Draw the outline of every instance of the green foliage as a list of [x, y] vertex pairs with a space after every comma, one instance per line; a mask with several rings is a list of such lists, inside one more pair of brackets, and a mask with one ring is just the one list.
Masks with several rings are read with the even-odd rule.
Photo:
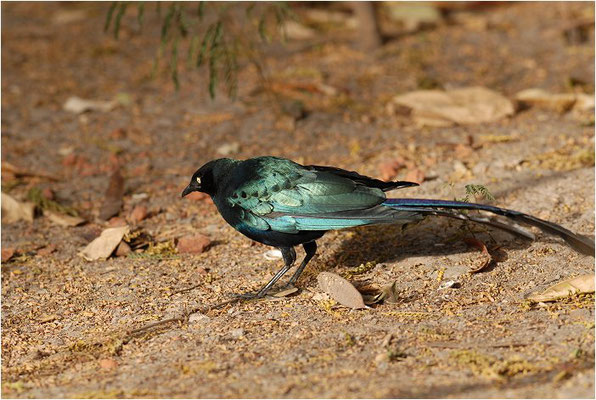
[[464, 198], [460, 199], [460, 201], [466, 202], [470, 201], [471, 196], [478, 196], [490, 201], [495, 200], [494, 196], [490, 192], [485, 186], [478, 184], [469, 184], [465, 186], [466, 194]]
[[[226, 88], [228, 96], [234, 98], [237, 91], [237, 76], [239, 68], [239, 57], [254, 64], [263, 78], [263, 68], [261, 64], [264, 58], [259, 53], [259, 44], [270, 43], [286, 20], [295, 17], [286, 3], [255, 2], [237, 3], [199, 1], [197, 5], [187, 2], [168, 2], [166, 11], [162, 16], [161, 3], [157, 3], [155, 10], [161, 25], [160, 40], [151, 76], [156, 76], [165, 54], [170, 54], [166, 64], [169, 74], [177, 90], [180, 86], [179, 71], [179, 56], [186, 53], [187, 67], [206, 68], [209, 77], [208, 88], [211, 99], [215, 98], [217, 88], [220, 84]], [[145, 2], [128, 2], [116, 1], [111, 3], [106, 15], [104, 31], [109, 32], [112, 28], [115, 39], [119, 37], [121, 25], [126, 21], [125, 17], [128, 6], [132, 5], [137, 7], [136, 20], [141, 30], [145, 22]], [[184, 52], [183, 47], [189, 48]], [[282, 34], [279, 39], [284, 39]]]
[[28, 192], [26, 198], [30, 201], [34, 203], [38, 209], [44, 210], [48, 210], [73, 216], [79, 216], [76, 210], [70, 207], [62, 205], [56, 201], [48, 199], [43, 195], [41, 190], [36, 187], [32, 187]]

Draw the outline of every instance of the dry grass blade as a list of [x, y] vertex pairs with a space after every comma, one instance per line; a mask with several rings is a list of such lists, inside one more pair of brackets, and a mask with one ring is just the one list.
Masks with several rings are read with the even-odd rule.
[[544, 302], [553, 301], [575, 294], [593, 293], [595, 291], [594, 274], [587, 274], [562, 281], [549, 287], [541, 293], [534, 293], [527, 297], [528, 299], [535, 302]]

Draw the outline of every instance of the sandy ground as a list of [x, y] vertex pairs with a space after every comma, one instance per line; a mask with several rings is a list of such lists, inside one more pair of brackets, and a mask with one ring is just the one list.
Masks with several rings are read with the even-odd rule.
[[[2, 10], [2, 161], [61, 178], [56, 182], [34, 177], [15, 183], [3, 175], [3, 191], [22, 199], [31, 187], [51, 188], [59, 202], [76, 209], [91, 222], [79, 227], [62, 228], [42, 218], [2, 225], [2, 248], [17, 248], [18, 256], [2, 264], [2, 392], [4, 397], [404, 397], [594, 397], [594, 296], [586, 295], [542, 305], [530, 304], [525, 297], [563, 279], [594, 272], [594, 258], [580, 255], [555, 238], [538, 232], [534, 243], [499, 232], [433, 218], [403, 230], [395, 225], [328, 233], [319, 243], [319, 252], [297, 284], [302, 290], [291, 297], [233, 304], [196, 315], [191, 322], [172, 324], [131, 337], [129, 331], [198, 307], [225, 301], [231, 294], [260, 288], [281, 265], [263, 257], [268, 248], [252, 242], [225, 224], [209, 200], [180, 200], [179, 194], [196, 168], [215, 157], [221, 145], [237, 143], [236, 159], [271, 154], [313, 164], [335, 165], [379, 177], [382, 164], [402, 156], [427, 175], [425, 183], [398, 196], [445, 198], [463, 197], [466, 183], [485, 184], [496, 197], [494, 204], [536, 215], [590, 236], [594, 230], [594, 158], [577, 156], [594, 149], [594, 114], [530, 108], [495, 123], [444, 128], [417, 128], [409, 117], [387, 107], [392, 96], [417, 89], [421, 79], [430, 78], [446, 87], [485, 86], [509, 96], [532, 86], [565, 93], [570, 79], [583, 81], [588, 94], [594, 91], [594, 30], [566, 35], [582, 17], [593, 20], [593, 3], [512, 4], [491, 8], [427, 30], [397, 37], [372, 56], [350, 49], [350, 33], [329, 31], [330, 40], [318, 46], [291, 43], [267, 56], [268, 72], [274, 82], [315, 81], [340, 89], [335, 95], [286, 90], [274, 98], [258, 91], [259, 77], [251, 66], [240, 70], [238, 100], [232, 103], [221, 92], [214, 102], [208, 98], [205, 71], [181, 70], [181, 90], [176, 93], [167, 75], [149, 80], [159, 27], [136, 34], [131, 14], [119, 41], [101, 33], [107, 4], [4, 4]], [[123, 165], [126, 182], [122, 219], [140, 202], [151, 212], [137, 227], [162, 242], [198, 232], [209, 236], [213, 243], [203, 254], [139, 255], [87, 262], [76, 254], [106, 226], [97, 217], [115, 154]], [[345, 275], [369, 261], [371, 268], [351, 280], [382, 286], [397, 281], [400, 301], [354, 312], [322, 297], [315, 277], [323, 270]], [[126, 92], [131, 103], [108, 112], [91, 112], [78, 116], [61, 109], [68, 96], [107, 100]], [[471, 231], [499, 255], [499, 261], [476, 275], [467, 272], [481, 261], [480, 253], [463, 242]], [[281, 111], [280, 102], [303, 101], [308, 115], [298, 121]], [[69, 153], [83, 160], [74, 166], [64, 162]], [[442, 282], [457, 280], [459, 288], [440, 289]], [[51, 244], [57, 249], [49, 254], [39, 252]], [[73, 12], [85, 16], [64, 21]]]

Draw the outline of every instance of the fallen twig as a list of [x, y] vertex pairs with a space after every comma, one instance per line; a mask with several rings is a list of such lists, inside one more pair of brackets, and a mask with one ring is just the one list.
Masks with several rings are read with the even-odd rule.
[[155, 322], [133, 330], [129, 331], [124, 341], [126, 343], [131, 339], [140, 335], [156, 327], [163, 326], [171, 323], [180, 322], [187, 322], [190, 315], [198, 312], [203, 314], [211, 310], [220, 308], [226, 305], [246, 300], [246, 299], [238, 297], [240, 298], [235, 298], [219, 303], [207, 306], [202, 307], [198, 307], [184, 313], [178, 317], [171, 318]]

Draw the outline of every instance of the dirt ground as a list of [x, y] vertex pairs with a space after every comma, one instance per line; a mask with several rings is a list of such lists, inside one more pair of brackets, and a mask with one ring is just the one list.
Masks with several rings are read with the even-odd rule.
[[[560, 240], [536, 231], [534, 243], [508, 234], [474, 227], [475, 236], [501, 255], [497, 263], [477, 274], [467, 273], [482, 260], [479, 252], [462, 241], [472, 233], [461, 222], [430, 218], [404, 230], [397, 226], [373, 227], [329, 233], [319, 241], [319, 251], [297, 284], [303, 290], [289, 297], [234, 304], [194, 315], [190, 322], [172, 324], [131, 337], [130, 330], [231, 298], [229, 294], [258, 289], [275, 274], [282, 262], [263, 257], [268, 248], [250, 241], [225, 224], [210, 200], [179, 199], [193, 171], [207, 161], [221, 156], [223, 144], [235, 159], [274, 154], [310, 164], [334, 165], [379, 177], [384, 164], [400, 156], [425, 174], [425, 183], [398, 196], [445, 198], [463, 197], [466, 183], [484, 184], [495, 196], [494, 204], [535, 215], [589, 236], [594, 232], [594, 155], [594, 138], [594, 114], [530, 107], [494, 123], [438, 128], [418, 128], [407, 115], [389, 107], [392, 96], [418, 89], [425, 81], [448, 87], [486, 86], [512, 98], [520, 90], [537, 87], [556, 92], [570, 92], [569, 82], [581, 82], [586, 93], [594, 93], [594, 3], [503, 4], [480, 10], [458, 11], [435, 27], [393, 37], [375, 54], [364, 54], [351, 47], [352, 30], [328, 28], [324, 41], [293, 41], [266, 54], [267, 76], [280, 87], [275, 98], [261, 90], [257, 70], [247, 65], [240, 70], [238, 100], [232, 102], [222, 93], [210, 101], [204, 71], [181, 67], [181, 87], [178, 93], [167, 75], [149, 80], [160, 27], [148, 23], [140, 35], [134, 28], [135, 14], [128, 15], [119, 41], [102, 31], [108, 4], [2, 3], [2, 162], [60, 178], [54, 182], [40, 177], [13, 179], [2, 174], [2, 190], [21, 200], [32, 187], [54, 191], [57, 202], [75, 209], [90, 222], [78, 227], [61, 227], [40, 216], [31, 222], [2, 223], [2, 248], [15, 248], [18, 254], [2, 265], [2, 393], [4, 397], [279, 397], [283, 398], [332, 397], [521, 397], [594, 398], [594, 296], [576, 296], [556, 303], [530, 304], [524, 297], [566, 278], [594, 272], [594, 258], [574, 252]], [[97, 218], [114, 160], [121, 162], [126, 182], [122, 219], [139, 203], [147, 205], [150, 215], [136, 225], [160, 243], [195, 233], [207, 235], [213, 243], [203, 254], [144, 254], [87, 262], [77, 253], [107, 225]], [[397, 281], [399, 301], [354, 311], [323, 297], [315, 279], [321, 270], [353, 275], [351, 280], [382, 286]], [[75, 114], [62, 110], [70, 95], [93, 100], [110, 100], [120, 93], [128, 100], [112, 111]], [[325, 84], [338, 90], [326, 93], [292, 89], [288, 83]], [[302, 100], [307, 116], [295, 119], [278, 105]], [[460, 287], [441, 289], [448, 280], [458, 281]], [[364, 273], [355, 275], [356, 267], [371, 262]], [[154, 12], [147, 11], [147, 21], [155, 21]], [[401, 169], [396, 178], [403, 179], [408, 171]]]

